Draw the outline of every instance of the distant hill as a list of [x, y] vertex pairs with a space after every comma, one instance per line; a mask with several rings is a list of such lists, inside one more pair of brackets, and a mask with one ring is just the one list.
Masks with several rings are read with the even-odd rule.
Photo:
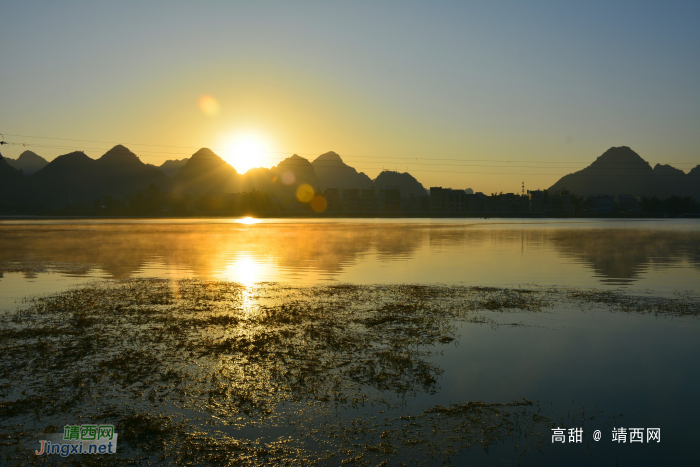
[[15, 169], [21, 170], [24, 175], [30, 175], [40, 170], [49, 163], [47, 160], [31, 151], [26, 150], [17, 159], [5, 158], [6, 162]]
[[355, 169], [344, 163], [341, 157], [336, 153], [331, 151], [321, 155], [312, 162], [312, 165], [318, 178], [321, 189], [330, 188], [338, 188], [342, 194], [343, 188], [357, 188], [361, 189], [374, 187], [371, 179], [363, 173], [358, 173]]
[[[24, 153], [15, 161], [0, 160], [0, 204], [57, 208], [69, 205], [92, 205], [94, 201], [108, 195], [119, 200], [145, 189], [151, 184], [176, 194], [195, 194], [211, 192], [230, 193], [255, 190], [270, 193], [283, 200], [294, 199], [299, 185], [308, 184], [318, 191], [327, 188], [367, 188], [374, 187], [378, 190], [388, 187], [399, 187], [403, 195], [426, 196], [426, 189], [410, 174], [386, 171], [373, 180], [343, 162], [336, 152], [326, 152], [312, 162], [296, 154], [283, 160], [276, 167], [253, 169], [242, 175], [211, 150], [203, 147], [189, 158], [165, 161], [160, 167], [144, 163], [125, 146], [118, 145], [96, 160], [79, 151], [62, 155], [49, 162], [28, 151]], [[27, 171], [42, 165], [36, 172], [26, 176], [7, 163], [17, 164], [21, 162]]]
[[95, 200], [107, 195], [118, 197], [129, 195], [146, 188], [152, 183], [164, 190], [171, 190], [171, 180], [158, 169], [143, 163], [139, 158], [124, 146], [118, 145], [111, 149], [97, 160], [92, 159], [82, 152], [75, 152], [57, 157], [42, 169], [28, 177], [24, 188], [25, 198], [30, 201], [52, 207], [59, 207], [68, 204], [90, 204]]
[[210, 192], [232, 192], [237, 191], [238, 179], [238, 174], [234, 168], [208, 148], [201, 148], [187, 160], [183, 167], [173, 176], [173, 185], [176, 192], [183, 193]]
[[141, 161], [137, 156], [124, 146], [118, 144], [94, 162], [97, 169], [96, 176], [102, 185], [109, 191], [113, 191], [119, 194], [132, 194], [147, 187], [152, 183], [167, 191], [171, 189], [171, 180], [159, 170]]
[[158, 167], [161, 171], [170, 177], [174, 177], [176, 173], [180, 171], [181, 167], [182, 169], [190, 158], [185, 158], [181, 159], [167, 160]]
[[658, 177], [684, 177], [687, 175], [681, 170], [673, 167], [667, 164], [657, 164], [653, 170], [653, 174]]
[[273, 170], [277, 172], [284, 182], [285, 175], [290, 173], [294, 175], [294, 185], [305, 183], [310, 185], [316, 189], [320, 187], [320, 181], [316, 173], [314, 166], [306, 159], [295, 154], [280, 162]]
[[[252, 168], [239, 178], [237, 190], [243, 192], [249, 192], [253, 190], [262, 191], [267, 191], [279, 195], [281, 182], [279, 175], [275, 170], [267, 168]], [[286, 192], [290, 190], [282, 190]], [[285, 193], [288, 195], [291, 193]]]
[[[630, 194], [629, 195], [665, 198], [672, 195], [687, 196], [692, 196], [696, 199], [700, 199], [700, 178], [693, 174], [686, 174], [682, 171], [671, 166], [657, 164], [654, 168], [629, 147], [612, 147], [599, 157], [589, 166], [577, 172], [565, 176], [549, 188], [550, 192], [566, 189], [579, 196], [591, 196], [603, 194], [612, 195]], [[697, 167], [692, 171], [698, 171]]]
[[9, 164], [8, 165], [7, 158], [2, 157], [4, 159], [0, 159], [0, 182], [7, 183], [13, 183], [17, 181], [21, 181], [23, 178], [22, 174], [16, 169]]
[[393, 171], [382, 171], [374, 181], [374, 186], [377, 191], [388, 187], [399, 187], [401, 191], [401, 196], [406, 197], [411, 194], [414, 196], [426, 196], [428, 193], [426, 189], [413, 176], [406, 172], [405, 173], [401, 173]]
[[0, 159], [0, 209], [5, 205], [9, 205], [22, 201], [22, 191], [24, 184], [24, 177], [21, 172], [20, 172], [8, 164], [5, 158]]

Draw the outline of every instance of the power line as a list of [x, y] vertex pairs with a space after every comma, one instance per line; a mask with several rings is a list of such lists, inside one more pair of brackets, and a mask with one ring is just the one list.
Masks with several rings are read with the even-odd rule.
[[[573, 169], [576, 167], [560, 166], [529, 166], [511, 165], [512, 162], [539, 163], [546, 163], [538, 161], [502, 161], [501, 164], [507, 163], [509, 165], [469, 164], [456, 164], [429, 162], [411, 162], [410, 166], [426, 166], [433, 167], [438, 166], [461, 167], [481, 167], [504, 168], [523, 168], [546, 169]], [[43, 145], [31, 143], [27, 144], [25, 142], [25, 146], [59, 149], [81, 149], [84, 151], [103, 151], [103, 148], [91, 148], [75, 146], [67, 146]], [[635, 168], [628, 165], [607, 165], [604, 167], [586, 167], [586, 170], [629, 170]], [[391, 164], [386, 159], [430, 160], [432, 159], [410, 158], [391, 158], [387, 157], [379, 160], [375, 158], [371, 161], [365, 161], [361, 163], [368, 164], [387, 165]], [[354, 169], [367, 170], [375, 170], [380, 167], [346, 167], [338, 165], [314, 163], [316, 167], [330, 167]], [[458, 159], [434, 159], [435, 161], [444, 160], [457, 160], [465, 162], [498, 162], [485, 159], [464, 160]], [[283, 160], [276, 164], [293, 165], [291, 162], [286, 162]], [[693, 165], [693, 163], [674, 163], [677, 165]], [[177, 154], [186, 155], [189, 153], [165, 153], [168, 154]], [[351, 162], [355, 156], [345, 159]], [[150, 157], [169, 157], [167, 156], [147, 156]], [[205, 158], [206, 156], [199, 155], [198, 158]], [[411, 169], [415, 171], [422, 171], [418, 169]], [[561, 175], [559, 173], [547, 175]], [[556, 162], [559, 164], [568, 162]], [[302, 163], [300, 166], [307, 165]]]
[[77, 139], [63, 138], [49, 137], [28, 135], [10, 134], [8, 133], [9, 136], [23, 137], [26, 138], [47, 139], [51, 140], [72, 141], [86, 142], [97, 143], [112, 144], [116, 145], [123, 144], [121, 145], [128, 144], [134, 146], [166, 147], [173, 148], [190, 149], [195, 147], [185, 146], [177, 146], [159, 145], [139, 143], [119, 143], [107, 141], [91, 140]]
[[[515, 172], [492, 172], [470, 171], [438, 170], [416, 169], [409, 169], [413, 172], [444, 173], [467, 174], [513, 175], [526, 176], [557, 176], [559, 177], [570, 174], [556, 173], [537, 173]], [[315, 166], [310, 163], [304, 163], [289, 162], [277, 165], [277, 169], [283, 169], [287, 167], [302, 167], [315, 169], [320, 167], [329, 168], [334, 168], [351, 170], [357, 174], [357, 170], [376, 170], [380, 168], [376, 167], [355, 167], [334, 165], [330, 164], [326, 165], [317, 165]], [[222, 158], [201, 155], [197, 157], [200, 160], [211, 160], [226, 163]], [[619, 177], [632, 176], [639, 176], [632, 174], [607, 175], [610, 176]], [[576, 176], [581, 176], [600, 177], [600, 175], [588, 174], [579, 174]], [[258, 169], [265, 170], [271, 170], [273, 169], [262, 167], [257, 167], [249, 170], [254, 170]], [[388, 169], [382, 168], [382, 172], [399, 172]], [[235, 171], [240, 175], [245, 174]]]
[[[521, 160], [509, 160], [475, 159], [451, 158], [400, 157], [383, 156], [383, 159], [415, 161], [419, 160], [450, 161], [477, 162], [511, 163], [513, 162], [536, 163], [579, 164], [587, 162], [573, 161], [543, 161]], [[106, 151], [112, 148], [97, 148], [78, 146], [68, 146], [47, 144], [29, 143], [12, 143], [15, 144], [22, 144], [23, 146], [56, 149], [77, 149], [93, 151]], [[145, 157], [149, 157], [164, 158], [170, 155], [175, 155], [192, 156], [192, 153], [159, 151], [148, 151], [138, 150], [138, 154], [145, 154]], [[276, 151], [261, 151], [267, 154], [301, 155], [320, 156], [314, 153], [288, 152]], [[374, 156], [339, 155], [347, 160], [362, 159], [377, 159]], [[167, 154], [166, 156], [152, 154]]]
[[[6, 134], [11, 136], [52, 140], [86, 142], [116, 145], [144, 146], [169, 148], [188, 149], [201, 149], [201, 147], [189, 146], [181, 146], [135, 143], [122, 143], [110, 141], [92, 140], [63, 138], [59, 138], [40, 136], [12, 134]], [[504, 162], [513, 162], [510, 160], [478, 159], [448, 158], [428, 158], [432, 160], [463, 161]], [[574, 163], [578, 164], [583, 163], [587, 163], [587, 161], [530, 161], [518, 160], [517, 162], [540, 163]], [[262, 151], [271, 154], [297, 154], [315, 156], [319, 154], [313, 153], [274, 151]], [[400, 160], [415, 160], [415, 157], [390, 157], [386, 156], [385, 159]], [[340, 157], [373, 158], [373, 156], [353, 156], [345, 154]], [[70, 148], [73, 146], [68, 146], [46, 145], [46, 147], [61, 148], [61, 147]], [[225, 148], [209, 148], [215, 151], [225, 151]], [[174, 153], [160, 152], [167, 154], [190, 154], [188, 153]], [[34, 145], [37, 147], [44, 147], [37, 144]], [[92, 148], [95, 150], [102, 150], [98, 148]], [[142, 153], [147, 151], [138, 151]]]
[[[547, 161], [513, 160], [474, 159], [452, 158], [429, 158], [397, 157], [385, 156], [381, 159], [371, 156], [355, 156], [343, 155], [346, 160], [351, 161], [359, 159], [372, 159], [360, 163], [382, 165], [382, 171], [386, 165], [392, 165], [395, 160], [411, 161], [410, 166], [423, 166], [432, 167], [443, 166], [460, 168], [461, 167], [482, 167], [504, 169], [508, 168], [539, 169], [572, 169], [576, 167], [558, 166], [524, 166], [512, 165], [512, 163], [557, 164], [584, 164], [588, 162], [580, 161]], [[468, 174], [547, 176], [557, 176], [568, 175], [561, 173], [496, 172], [489, 172], [417, 169], [407, 167], [407, 171], [418, 172]], [[32, 143], [10, 143], [39, 148], [58, 149], [81, 149], [85, 151], [105, 151], [105, 148], [99, 148]], [[61, 138], [27, 135], [7, 134], [11, 136], [51, 140], [86, 142], [102, 144], [124, 145], [120, 143], [107, 141]], [[173, 155], [193, 156], [189, 153], [145, 150], [139, 153], [147, 153], [142, 157], [163, 158]], [[353, 167], [341, 165], [315, 163], [314, 167], [334, 168], [352, 170], [378, 170], [380, 167]], [[136, 143], [126, 143], [132, 146], [140, 146], [185, 149], [196, 149], [195, 147]], [[586, 167], [586, 170], [630, 170], [629, 166]], [[508, 164], [506, 165], [437, 163], [436, 161], [471, 162], [489, 162], [493, 164]], [[309, 153], [294, 153], [277, 151], [262, 151], [268, 154], [288, 154], [317, 155]], [[310, 166], [304, 163], [299, 164], [281, 161], [276, 165], [289, 166]], [[666, 164], [685, 165], [693, 166], [693, 163], [685, 162], [670, 162]], [[601, 176], [594, 174], [579, 174], [576, 176]], [[618, 176], [640, 176], [636, 174], [619, 174]], [[211, 157], [213, 161], [223, 159]], [[199, 155], [198, 158], [207, 158], [207, 156]]]

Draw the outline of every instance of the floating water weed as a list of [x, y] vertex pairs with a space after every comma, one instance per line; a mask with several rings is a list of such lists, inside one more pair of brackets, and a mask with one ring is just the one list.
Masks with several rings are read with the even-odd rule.
[[[503, 403], [468, 402], [406, 413], [405, 398], [439, 392], [442, 369], [432, 357], [458, 340], [457, 323], [500, 325], [494, 317], [510, 311], [536, 312], [559, 301], [600, 304], [648, 313], [643, 301], [615, 295], [551, 289], [532, 290], [411, 285], [299, 287], [265, 284], [248, 287], [228, 282], [189, 280], [135, 279], [93, 284], [65, 292], [31, 299], [21, 311], [0, 315], [0, 423], [13, 429], [3, 432], [11, 448], [0, 463], [21, 463], [30, 459], [17, 440], [38, 440], [38, 432], [50, 425], [107, 420], [120, 426], [120, 454], [108, 462], [144, 462], [158, 459], [165, 463], [196, 465], [258, 465], [306, 462], [331, 465], [346, 462], [367, 465], [410, 457], [445, 462], [474, 446], [486, 449], [519, 433], [528, 438], [518, 442], [520, 454], [541, 439], [548, 423], [532, 400]], [[697, 305], [686, 298], [652, 301], [655, 312], [698, 316]], [[268, 430], [277, 434], [273, 440], [260, 437]]]

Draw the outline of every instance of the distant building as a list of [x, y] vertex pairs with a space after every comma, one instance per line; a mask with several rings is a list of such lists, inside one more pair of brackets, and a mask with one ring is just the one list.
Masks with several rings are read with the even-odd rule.
[[401, 210], [404, 212], [411, 212], [415, 213], [422, 212], [430, 212], [430, 200], [429, 196], [416, 196], [412, 193], [409, 193], [408, 197], [401, 197]]
[[376, 212], [376, 200], [375, 191], [374, 187], [369, 189], [362, 189], [361, 194], [360, 205], [363, 212]]
[[444, 212], [443, 187], [431, 187], [429, 191], [430, 193], [430, 213], [439, 213]]
[[631, 212], [641, 212], [641, 206], [640, 199], [632, 195], [618, 195], [618, 204], [624, 211]]
[[529, 190], [527, 191], [529, 202], [529, 208], [530, 212], [543, 213], [544, 211], [544, 192], [541, 190]]
[[488, 196], [481, 192], [479, 192], [472, 194], [466, 194], [467, 210], [469, 213], [484, 212], [486, 208], [486, 203], [488, 199]]
[[341, 206], [338, 188], [327, 188], [323, 193], [324, 198], [326, 199], [327, 205], [326, 211], [336, 212], [341, 210]]
[[360, 189], [349, 189], [345, 188], [347, 189], [343, 189], [341, 201], [341, 206], [343, 211], [348, 212], [356, 212], [360, 211]]
[[516, 213], [529, 210], [529, 199], [525, 196], [520, 195], [515, 193], [508, 193], [500, 195], [500, 212], [509, 213]]
[[445, 203], [447, 208], [447, 212], [454, 213], [467, 213], [467, 207], [466, 192], [463, 190], [457, 190], [447, 189], [443, 195]]
[[526, 194], [518, 195], [516, 194], [513, 200], [513, 208], [514, 212], [525, 212], [529, 211], [529, 198]]
[[558, 190], [554, 195], [550, 197], [548, 205], [545, 207], [546, 211], [555, 214], [574, 214], [574, 207], [572, 201], [572, 197], [568, 190]]
[[378, 199], [379, 210], [385, 212], [399, 212], [401, 209], [401, 192], [399, 187], [388, 186], [379, 190], [379, 201]]
[[591, 204], [593, 212], [606, 213], [612, 211], [613, 201], [613, 196], [609, 195], [596, 195], [598, 196], [587, 197], [587, 203]]
[[426, 213], [430, 212], [430, 197], [428, 196], [421, 196], [417, 198], [419, 198], [420, 206], [420, 212]]
[[430, 187], [430, 212], [439, 213], [467, 213], [467, 193], [463, 190], [454, 190], [450, 188], [434, 187]]

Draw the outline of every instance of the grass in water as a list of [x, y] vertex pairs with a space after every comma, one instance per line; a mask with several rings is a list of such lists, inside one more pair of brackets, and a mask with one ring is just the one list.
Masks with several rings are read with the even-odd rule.
[[[28, 300], [26, 307], [0, 315], [0, 463], [6, 465], [61, 463], [132, 465], [138, 463], [196, 465], [281, 465], [305, 462], [315, 465], [376, 465], [383, 462], [443, 463], [472, 448], [484, 449], [517, 438], [516, 451], [520, 455], [539, 448], [549, 433], [550, 420], [540, 414], [537, 402], [524, 400], [493, 403], [470, 401], [446, 406], [436, 405], [417, 410], [406, 403], [407, 398], [438, 393], [441, 370], [432, 357], [459, 337], [454, 333], [459, 322], [498, 325], [488, 314], [512, 310], [536, 312], [559, 300], [600, 303], [630, 311], [642, 309], [641, 302], [618, 296], [569, 291], [426, 286], [358, 286], [292, 287], [269, 283], [248, 287], [236, 283], [193, 280], [134, 279], [96, 283], [62, 293]], [[31, 452], [42, 432], [60, 432], [65, 424], [114, 423], [119, 434], [118, 456], [36, 457]], [[671, 300], [657, 303], [656, 313], [698, 314], [697, 305]]]

